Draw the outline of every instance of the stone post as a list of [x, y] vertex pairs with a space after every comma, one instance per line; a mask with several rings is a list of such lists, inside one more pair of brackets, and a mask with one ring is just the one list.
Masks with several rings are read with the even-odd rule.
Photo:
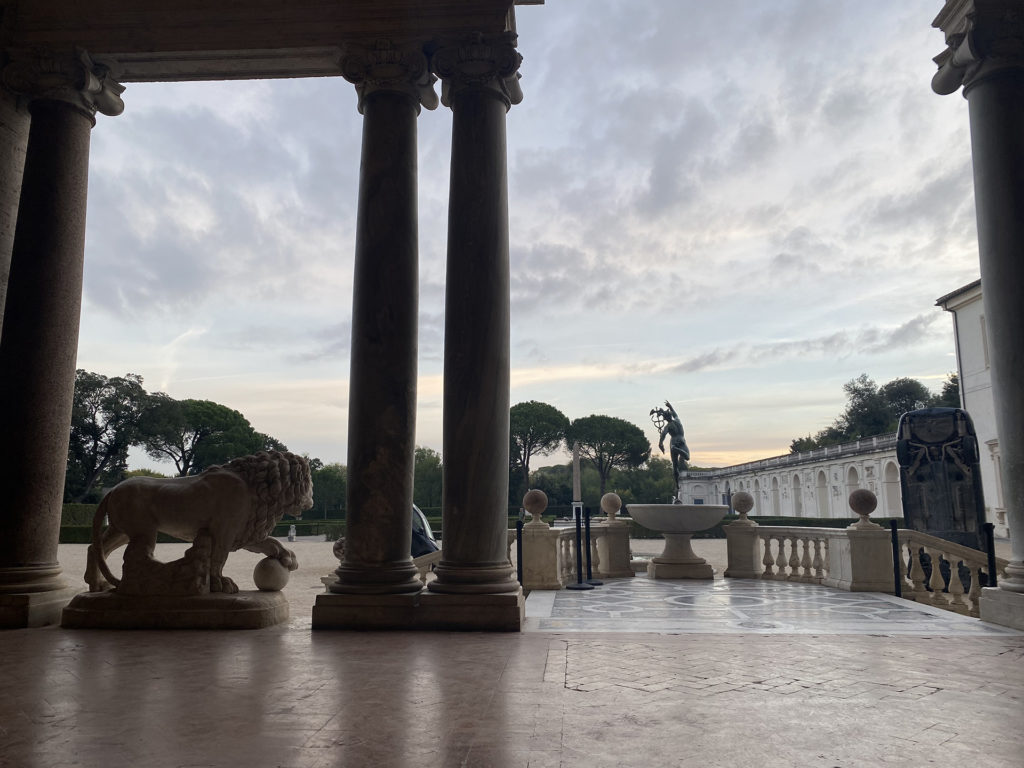
[[563, 587], [559, 577], [558, 550], [559, 533], [542, 520], [542, 515], [549, 504], [545, 492], [534, 489], [527, 492], [522, 499], [523, 506], [531, 515], [531, 520], [523, 526], [522, 534], [523, 538], [523, 585], [525, 590], [557, 590]]
[[894, 593], [893, 564], [890, 534], [888, 530], [868, 519], [877, 506], [877, 499], [874, 493], [866, 489], [857, 489], [850, 493], [848, 498], [849, 506], [860, 519], [845, 529], [844, 535], [832, 537], [829, 541], [828, 555], [829, 559], [828, 577], [823, 580], [824, 585], [848, 591], [864, 591]]
[[981, 277], [991, 364], [992, 389], [1003, 471], [1003, 486], [1011, 544], [1010, 562], [998, 588], [983, 590], [980, 618], [1024, 629], [1024, 407], [1020, 378], [1024, 365], [1024, 339], [1019, 332], [1024, 325], [1024, 262], [1020, 259], [1024, 249], [1024, 193], [1024, 15], [1016, 0], [948, 0], [933, 24], [944, 32], [948, 48], [935, 59], [940, 68], [932, 80], [933, 89], [944, 96], [962, 87], [969, 106]]
[[434, 69], [442, 79], [442, 102], [453, 111], [446, 302], [443, 439], [444, 468], [443, 495], [443, 557], [435, 572], [438, 578], [427, 587], [433, 592], [455, 594], [514, 593], [520, 590], [505, 555], [508, 496], [510, 295], [505, 118], [510, 106], [521, 101], [517, 71], [521, 58], [515, 48], [515, 35], [509, 34], [488, 38], [478, 35], [438, 48], [433, 57]]
[[629, 537], [629, 525], [624, 521], [616, 517], [622, 505], [621, 499], [616, 493], [606, 493], [600, 500], [601, 507], [606, 516], [605, 520], [592, 528], [602, 528], [602, 535], [596, 539], [599, 556], [599, 571], [596, 575], [602, 578], [628, 578], [636, 576], [631, 565]]
[[438, 105], [426, 59], [420, 47], [398, 48], [383, 40], [371, 49], [348, 47], [341, 58], [342, 75], [356, 85], [363, 124], [355, 254], [349, 400], [347, 512], [345, 557], [329, 590], [336, 593], [377, 594], [418, 592], [423, 587], [410, 554], [413, 489], [417, 367], [418, 259], [416, 122], [421, 103], [431, 109]]
[[753, 497], [749, 492], [739, 491], [731, 496], [731, 506], [739, 515], [739, 519], [723, 527], [727, 540], [727, 567], [723, 576], [731, 578], [760, 578], [763, 572], [760, 536], [758, 532], [759, 524], [749, 519], [748, 514], [753, 507]]
[[57, 552], [76, 365], [82, 286], [90, 132], [95, 123], [95, 111], [114, 116], [123, 110], [122, 87], [110, 78], [108, 70], [81, 51], [74, 54], [14, 59], [2, 72], [4, 87], [29, 101], [30, 125], [0, 341], [0, 429], [0, 482], [5, 490], [0, 522], [0, 626], [33, 626], [59, 622], [62, 607], [77, 590], [68, 588], [60, 575]]

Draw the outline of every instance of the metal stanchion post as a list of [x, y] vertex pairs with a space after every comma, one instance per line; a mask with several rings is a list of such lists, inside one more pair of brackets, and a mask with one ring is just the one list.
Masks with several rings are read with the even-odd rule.
[[582, 547], [582, 507], [577, 507], [574, 502], [575, 521], [576, 569], [577, 579], [576, 583], [567, 584], [565, 588], [575, 590], [592, 590], [595, 586], [584, 582], [582, 573], [583, 567], [581, 545]]
[[589, 507], [584, 509], [583, 512], [585, 531], [586, 557], [586, 582], [593, 586], [599, 586], [603, 585], [603, 581], [593, 578], [592, 570], [591, 553], [590, 511]]
[[896, 520], [890, 520], [891, 536], [891, 542], [893, 562], [894, 588], [894, 595], [902, 598], [901, 556], [902, 558], [898, 537], [898, 524]]
[[523, 520], [519, 519], [516, 523], [516, 566], [517, 578], [522, 588], [523, 584]]
[[983, 525], [983, 530], [987, 555], [987, 563], [988, 573], [987, 586], [992, 587], [997, 587], [997, 567], [994, 543], [994, 524], [989, 522]]

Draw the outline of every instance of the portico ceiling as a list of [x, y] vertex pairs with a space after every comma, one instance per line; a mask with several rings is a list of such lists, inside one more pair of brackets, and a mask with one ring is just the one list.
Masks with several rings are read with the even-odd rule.
[[7, 51], [84, 48], [97, 60], [109, 59], [118, 62], [117, 78], [123, 82], [338, 75], [337, 56], [342, 43], [386, 38], [392, 41], [427, 40], [437, 36], [472, 32], [499, 33], [510, 28], [513, 0], [244, 0], [91, 0], [0, 0], [2, 45]]

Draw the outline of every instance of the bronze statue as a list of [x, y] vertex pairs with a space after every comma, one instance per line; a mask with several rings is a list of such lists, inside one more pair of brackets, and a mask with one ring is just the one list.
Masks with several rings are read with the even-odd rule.
[[675, 477], [678, 484], [682, 472], [686, 470], [690, 454], [684, 435], [684, 430], [681, 420], [668, 400], [665, 401], [666, 408], [655, 408], [650, 411], [651, 419], [660, 432], [659, 448], [663, 454], [665, 452], [664, 443], [666, 435], [671, 436], [670, 443], [670, 453]]

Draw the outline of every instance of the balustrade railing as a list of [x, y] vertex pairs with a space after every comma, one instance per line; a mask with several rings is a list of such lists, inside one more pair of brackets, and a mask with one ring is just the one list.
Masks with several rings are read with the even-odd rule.
[[839, 533], [834, 529], [774, 526], [761, 528], [756, 531], [763, 545], [762, 564], [764, 568], [761, 579], [821, 584], [828, 575], [829, 540]]
[[[986, 553], [920, 532], [905, 529], [897, 532], [900, 550], [900, 575], [904, 598], [975, 617], [979, 617], [979, 599], [982, 587], [991, 583]], [[1009, 563], [1006, 559], [996, 558], [997, 578]]]

